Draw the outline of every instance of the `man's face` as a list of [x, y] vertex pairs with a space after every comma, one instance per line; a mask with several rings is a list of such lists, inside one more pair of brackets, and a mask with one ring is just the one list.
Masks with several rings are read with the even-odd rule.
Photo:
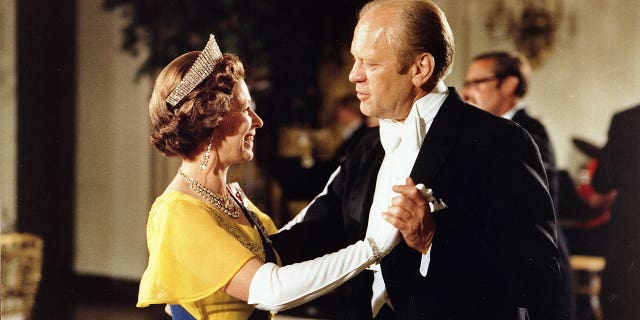
[[387, 37], [388, 35], [389, 14], [382, 11], [370, 12], [360, 19], [355, 29], [351, 47], [351, 52], [354, 58], [354, 64], [349, 75], [350, 82], [354, 83], [358, 99], [361, 101], [360, 109], [364, 115], [385, 119], [393, 119], [400, 120], [406, 118], [410, 110], [416, 95], [416, 90], [411, 81], [410, 72], [403, 74], [397, 72], [401, 69], [398, 62], [396, 51], [391, 46]]
[[475, 60], [469, 67], [465, 79], [465, 84], [462, 93], [463, 97], [467, 102], [487, 111], [500, 116], [502, 112], [502, 105], [505, 101], [504, 94], [501, 90], [501, 79], [497, 78], [494, 72], [494, 61], [490, 59]]

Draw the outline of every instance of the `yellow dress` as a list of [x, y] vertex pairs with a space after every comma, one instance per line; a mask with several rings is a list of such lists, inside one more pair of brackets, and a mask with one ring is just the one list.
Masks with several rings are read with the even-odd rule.
[[[151, 304], [179, 304], [197, 319], [227, 319], [232, 320], [247, 319], [255, 309], [243, 301], [230, 296], [221, 290], [248, 260], [256, 256], [264, 262], [264, 251], [258, 231], [254, 227], [238, 224], [231, 218], [214, 207], [187, 194], [179, 192], [168, 192], [158, 197], [152, 206], [149, 214], [147, 226], [147, 242], [149, 253], [149, 261], [140, 283], [137, 307], [145, 307]], [[276, 226], [268, 216], [249, 203], [249, 210], [255, 212], [269, 234], [277, 232]]]

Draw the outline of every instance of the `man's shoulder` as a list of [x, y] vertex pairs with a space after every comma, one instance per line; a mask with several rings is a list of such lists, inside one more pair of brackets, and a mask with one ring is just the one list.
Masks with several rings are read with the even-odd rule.
[[[345, 162], [353, 162], [354, 159], [360, 159], [369, 157], [372, 153], [374, 151], [378, 149], [382, 149], [380, 142], [380, 136], [379, 129], [376, 125], [376, 127], [370, 127], [364, 128], [354, 140], [350, 142], [345, 151], [345, 156], [344, 158]], [[357, 160], [358, 162], [362, 160]]]
[[371, 148], [375, 146], [380, 140], [379, 129], [378, 125], [374, 127], [370, 127], [362, 128], [358, 133], [357, 139], [352, 143], [352, 147], [360, 146], [361, 147], [363, 146]]
[[499, 138], [506, 135], [507, 137], [522, 130], [522, 126], [516, 122], [492, 114], [486, 111], [465, 103], [465, 108], [467, 111], [463, 113], [463, 117], [465, 125], [460, 127], [473, 135], [485, 135], [494, 138]]
[[530, 131], [534, 130], [537, 131], [542, 131], [546, 132], [544, 124], [537, 118], [530, 115], [525, 109], [522, 109], [514, 114], [513, 121], [517, 123], [527, 130]]
[[618, 122], [625, 123], [640, 123], [640, 105], [637, 106], [633, 107], [632, 107], [615, 113], [612, 119], [612, 123]]
[[514, 130], [514, 124], [512, 121], [502, 118], [464, 101], [454, 88], [450, 87], [450, 93], [440, 109], [434, 121], [436, 122], [440, 121], [444, 122], [446, 126], [456, 126], [457, 130], [471, 132], [477, 134], [485, 133], [490, 134], [494, 132], [500, 132], [504, 130]]
[[527, 130], [517, 122], [494, 115], [471, 105], [465, 104], [466, 110], [461, 117], [461, 122], [459, 125], [461, 132], [460, 136], [462, 143], [471, 143], [474, 150], [482, 150], [501, 154], [519, 150], [525, 146], [534, 144], [533, 140]]
[[521, 109], [514, 115], [513, 120], [528, 132], [536, 142], [537, 145], [542, 148], [542, 144], [550, 144], [550, 139], [546, 128], [542, 122], [536, 118], [531, 116], [523, 109]]

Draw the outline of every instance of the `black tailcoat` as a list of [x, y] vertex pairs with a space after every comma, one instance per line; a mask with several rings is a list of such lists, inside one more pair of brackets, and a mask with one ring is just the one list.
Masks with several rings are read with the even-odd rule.
[[[455, 90], [450, 87], [450, 93], [435, 118], [416, 159], [411, 176], [416, 183], [423, 183], [434, 190], [434, 195], [446, 203], [449, 208], [433, 213], [436, 229], [431, 249], [431, 260], [427, 276], [419, 275], [421, 253], [408, 247], [403, 240], [382, 262], [383, 276], [397, 319], [524, 319], [526, 313], [533, 319], [556, 319], [559, 268], [554, 213], [540, 156], [529, 134], [514, 122], [497, 117], [463, 102]], [[297, 260], [317, 256], [364, 238], [378, 171], [384, 156], [377, 127], [372, 128], [352, 147], [339, 172], [327, 186], [326, 190], [311, 203], [302, 222], [275, 237], [276, 246], [282, 257]], [[367, 270], [349, 283], [351, 294], [344, 318], [371, 319], [370, 303], [372, 274]]]

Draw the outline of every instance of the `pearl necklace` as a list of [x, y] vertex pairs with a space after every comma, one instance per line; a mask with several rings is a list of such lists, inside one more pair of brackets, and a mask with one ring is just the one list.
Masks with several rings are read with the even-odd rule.
[[190, 188], [198, 194], [203, 198], [209, 202], [229, 216], [235, 219], [240, 216], [240, 211], [238, 207], [235, 202], [229, 194], [223, 197], [216, 194], [201, 184], [191, 177], [187, 175], [180, 169], [178, 169], [178, 174], [182, 176]]

